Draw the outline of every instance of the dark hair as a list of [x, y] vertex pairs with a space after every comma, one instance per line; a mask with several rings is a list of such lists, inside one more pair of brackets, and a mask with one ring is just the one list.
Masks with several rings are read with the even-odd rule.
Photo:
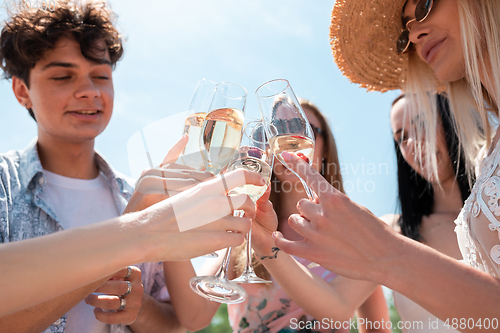
[[[401, 215], [398, 222], [403, 235], [418, 241], [423, 240], [419, 230], [423, 216], [431, 215], [434, 199], [434, 194], [432, 185], [415, 171], [405, 160], [402, 155], [398, 142], [394, 142], [396, 151], [398, 174], [399, 198], [399, 203], [401, 207]], [[456, 177], [456, 180], [461, 193], [462, 201], [465, 201], [470, 194], [470, 184], [467, 176], [464, 155], [459, 149], [459, 140], [455, 129], [452, 122], [448, 100], [445, 95], [437, 94], [436, 99], [437, 105], [450, 158], [452, 162]]]
[[[24, 10], [12, 16], [10, 20], [6, 21], [0, 36], [0, 66], [4, 72], [4, 79], [10, 79], [14, 76], [20, 78], [29, 89], [29, 75], [31, 70], [47, 51], [53, 49], [60, 37], [67, 37], [75, 39], [80, 45], [81, 52], [85, 58], [97, 63], [102, 63], [107, 49], [113, 68], [123, 54], [123, 49], [121, 37], [114, 25], [115, 16], [111, 10], [107, 7], [105, 2], [90, 2], [83, 5], [77, 5], [72, 0], [57, 1], [55, 10]], [[106, 44], [105, 48], [98, 46], [102, 40]], [[36, 120], [32, 110], [28, 110], [31, 116]]]

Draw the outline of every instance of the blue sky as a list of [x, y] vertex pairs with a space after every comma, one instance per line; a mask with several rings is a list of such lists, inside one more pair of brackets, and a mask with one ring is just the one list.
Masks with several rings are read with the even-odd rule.
[[[148, 0], [143, 2], [124, 0], [110, 0], [112, 7], [119, 16], [119, 28], [126, 37], [124, 57], [114, 72], [115, 95], [114, 115], [107, 129], [96, 141], [96, 147], [117, 170], [130, 175], [127, 141], [140, 129], [152, 123], [186, 110], [198, 80], [206, 78], [216, 81], [230, 81], [244, 86], [248, 92], [247, 110], [254, 113], [258, 108], [254, 93], [257, 87], [269, 80], [277, 78], [288, 78], [297, 96], [312, 100], [327, 116], [339, 148], [341, 167], [348, 192], [352, 199], [370, 209], [377, 215], [394, 212], [396, 208], [396, 177], [395, 160], [389, 122], [390, 103], [400, 92], [368, 93], [343, 77], [333, 61], [329, 43], [329, 26], [334, 0], [250, 0], [246, 1], [222, 0]], [[0, 138], [0, 152], [24, 148], [36, 135], [36, 125], [15, 99], [8, 81], [2, 80], [0, 84], [0, 104], [2, 119]], [[178, 139], [177, 134], [166, 130], [165, 151]], [[0, 18], [5, 18], [4, 9], [0, 9]]]

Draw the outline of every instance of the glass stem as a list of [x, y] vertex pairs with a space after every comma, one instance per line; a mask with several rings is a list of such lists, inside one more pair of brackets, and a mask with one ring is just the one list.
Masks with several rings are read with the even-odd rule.
[[[220, 267], [215, 276], [218, 278], [222, 279], [227, 280], [229, 265], [230, 258], [232, 250], [231, 246], [226, 252], [225, 257], [224, 255], [223, 261]], [[242, 217], [243, 217], [245, 212], [242, 210], [236, 210], [233, 212], [233, 216]]]
[[231, 247], [229, 248], [228, 248], [224, 257], [221, 265], [215, 276], [220, 279], [225, 280], [227, 280], [228, 271], [229, 267], [229, 263], [232, 250], [232, 247]]
[[247, 243], [246, 244], [246, 266], [244, 274], [249, 274], [253, 273], [252, 260], [252, 253], [251, 240], [252, 226], [246, 236]]
[[312, 190], [309, 187], [301, 177], [299, 177], [300, 180], [302, 184], [303, 185], [307, 195], [310, 201], [314, 201], [315, 200], [314, 197]]
[[305, 190], [309, 200], [311, 201], [315, 201], [314, 196], [312, 191], [303, 179], [293, 170], [287, 166], [287, 167], [301, 182]]
[[305, 190], [309, 200], [311, 201], [315, 201], [314, 196], [312, 191], [302, 178], [291, 168], [282, 160], [280, 160], [285, 166], [288, 170], [292, 172], [301, 182]]

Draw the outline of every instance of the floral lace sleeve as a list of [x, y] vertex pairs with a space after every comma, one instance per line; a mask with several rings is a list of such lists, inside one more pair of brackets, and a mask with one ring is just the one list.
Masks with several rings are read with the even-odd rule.
[[486, 258], [481, 258], [484, 260], [487, 267], [491, 267], [498, 277], [500, 270], [500, 209], [499, 205], [500, 195], [500, 166], [497, 165], [493, 174], [479, 187], [476, 204], [473, 207], [471, 225], [471, 230], [477, 237], [482, 250], [486, 253]]
[[456, 222], [457, 226], [456, 230], [460, 247], [465, 260], [473, 267], [497, 277], [500, 277], [500, 153], [498, 145], [494, 152], [483, 161], [481, 171], [472, 192]]

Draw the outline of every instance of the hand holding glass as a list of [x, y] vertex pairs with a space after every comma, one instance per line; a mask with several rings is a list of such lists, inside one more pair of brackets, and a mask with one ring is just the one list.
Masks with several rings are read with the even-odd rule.
[[264, 84], [257, 89], [256, 93], [263, 119], [265, 123], [271, 149], [273, 153], [282, 164], [299, 178], [303, 185], [309, 199], [314, 201], [314, 196], [312, 191], [301, 177], [285, 163], [281, 155], [284, 151], [296, 153], [311, 165], [314, 154], [314, 137], [312, 129], [303, 110], [294, 93], [288, 81], [282, 79], [270, 81]]
[[[278, 79], [267, 82], [258, 88], [256, 92], [261, 112], [268, 132], [270, 145], [274, 154], [281, 163], [297, 177], [299, 178], [310, 201], [315, 201], [313, 192], [300, 176], [286, 164], [281, 155], [284, 151], [295, 153], [311, 165], [313, 160], [315, 143], [312, 129], [303, 110], [294, 93], [288, 81], [283, 79]], [[310, 263], [307, 268], [313, 268], [319, 266], [315, 263]]]
[[[267, 183], [263, 186], [245, 185], [233, 189], [230, 193], [241, 194], [246, 194], [255, 202], [264, 194], [269, 184], [271, 178], [273, 162], [274, 158], [269, 145], [264, 125], [262, 121], [254, 121], [247, 124], [243, 132], [240, 146], [237, 157], [228, 165], [227, 171], [231, 171], [240, 168], [242, 168], [259, 173]], [[251, 228], [246, 237], [246, 263], [245, 268], [240, 277], [232, 280], [232, 282], [245, 283], [272, 283], [272, 281], [262, 279], [255, 274], [252, 265]]]
[[[184, 123], [184, 134], [188, 134], [189, 138], [187, 143], [180, 157], [180, 159], [183, 165], [191, 167], [197, 170], [202, 170], [205, 166], [200, 148], [200, 141], [202, 128], [205, 118], [210, 106], [217, 83], [213, 81], [205, 79], [201, 79], [198, 83], [190, 103], [187, 116]], [[219, 254], [215, 253], [205, 254], [205, 257], [212, 258], [217, 258]]]
[[[206, 169], [217, 176], [222, 172], [236, 155], [240, 142], [244, 119], [244, 109], [246, 101], [246, 90], [240, 86], [232, 83], [219, 83], [216, 88], [209, 112], [204, 120], [200, 142], [201, 150]], [[223, 262], [215, 276], [207, 276], [195, 277], [190, 280], [190, 286], [198, 294], [210, 300], [225, 303], [239, 303], [244, 301], [247, 296], [246, 291], [236, 283], [230, 282], [226, 277], [232, 248], [229, 248], [224, 257]]]

